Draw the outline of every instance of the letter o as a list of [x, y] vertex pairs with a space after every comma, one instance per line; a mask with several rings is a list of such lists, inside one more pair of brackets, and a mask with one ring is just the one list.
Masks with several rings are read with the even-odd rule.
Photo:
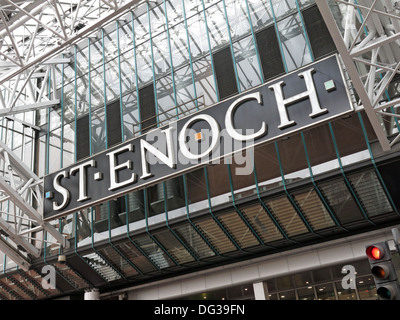
[[[215, 148], [218, 142], [219, 136], [219, 126], [216, 120], [212, 117], [208, 115], [204, 114], [199, 115], [195, 116], [186, 122], [179, 134], [178, 139], [181, 151], [184, 156], [189, 159], [193, 160], [205, 157], [207, 155]], [[186, 139], [187, 135], [187, 130], [190, 125], [202, 120], [205, 121], [210, 125], [212, 136], [212, 140], [210, 145], [207, 150], [199, 154], [194, 154], [188, 150]]]

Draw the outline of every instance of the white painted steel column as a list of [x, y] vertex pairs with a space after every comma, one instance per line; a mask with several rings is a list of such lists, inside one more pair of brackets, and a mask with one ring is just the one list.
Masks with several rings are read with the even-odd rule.
[[98, 289], [94, 288], [89, 290], [84, 293], [84, 300], [100, 300], [100, 293]]
[[256, 300], [269, 300], [269, 294], [267, 284], [264, 282], [255, 282], [257, 283], [253, 283], [253, 288], [255, 299]]

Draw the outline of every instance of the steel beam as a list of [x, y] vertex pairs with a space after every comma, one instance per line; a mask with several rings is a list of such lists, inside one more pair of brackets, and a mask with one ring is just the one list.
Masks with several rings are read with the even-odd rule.
[[[386, 132], [379, 110], [387, 110], [386, 115], [392, 114], [390, 107], [397, 107], [397, 103], [389, 100], [386, 95], [388, 88], [396, 74], [400, 74], [400, 41], [400, 16], [396, 15], [393, 4], [391, 0], [365, 0], [353, 1], [335, 0], [331, 1], [325, 0], [316, 0], [318, 7], [337, 48], [353, 87], [359, 98], [356, 110], [364, 110], [377, 137], [383, 150], [389, 151], [394, 142], [400, 139], [394, 139], [391, 144], [388, 137], [395, 132]], [[335, 4], [339, 6], [342, 16], [342, 21], [336, 21], [330, 7]]]

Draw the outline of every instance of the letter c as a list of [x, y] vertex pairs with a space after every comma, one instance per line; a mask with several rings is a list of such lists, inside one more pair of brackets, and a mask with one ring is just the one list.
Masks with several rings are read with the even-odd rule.
[[225, 126], [227, 131], [232, 138], [240, 141], [253, 140], [265, 134], [267, 129], [265, 122], [263, 120], [260, 130], [255, 133], [247, 135], [243, 135], [237, 132], [233, 125], [233, 115], [238, 106], [244, 102], [254, 99], [260, 104], [262, 104], [262, 98], [260, 92], [250, 94], [246, 95], [238, 99], [230, 105], [226, 113], [225, 120]]

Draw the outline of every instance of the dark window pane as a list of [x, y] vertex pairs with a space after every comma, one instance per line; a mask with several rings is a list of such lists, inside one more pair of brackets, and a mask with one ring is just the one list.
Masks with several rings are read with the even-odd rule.
[[89, 140], [89, 128], [90, 130], [89, 121], [89, 116], [88, 114], [76, 120], [77, 122], [77, 127], [76, 129], [78, 138], [76, 142], [76, 159], [79, 160], [86, 157], [90, 155]]
[[264, 75], [264, 80], [267, 80], [284, 73], [285, 71], [276, 34], [274, 26], [265, 29], [261, 31], [256, 34], [256, 41]]
[[213, 57], [218, 88], [219, 94], [220, 99], [223, 99], [234, 94], [238, 93], [238, 90], [234, 70], [232, 57], [231, 52], [229, 46], [213, 54]]
[[335, 45], [325, 24], [317, 6], [315, 5], [310, 8], [303, 11], [303, 17], [306, 27], [309, 39], [315, 59], [322, 57], [336, 51]]
[[121, 134], [121, 117], [119, 100], [118, 100], [106, 106], [107, 122], [107, 137], [108, 147], [110, 147], [121, 142], [122, 141]]
[[156, 122], [155, 102], [154, 89], [152, 83], [139, 90], [139, 99], [140, 117], [142, 125], [141, 128], [143, 132], [151, 128], [155, 127]]

